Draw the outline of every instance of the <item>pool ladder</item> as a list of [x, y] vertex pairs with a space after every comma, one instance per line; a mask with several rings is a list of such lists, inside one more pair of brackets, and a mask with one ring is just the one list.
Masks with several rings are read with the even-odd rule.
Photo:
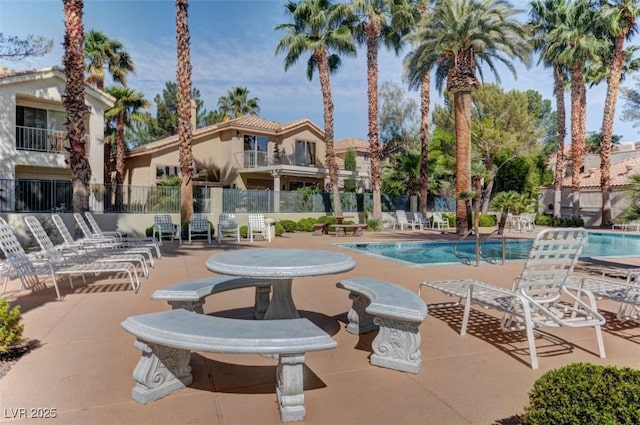
[[472, 229], [471, 229], [457, 241], [454, 246], [454, 255], [461, 260], [464, 265], [472, 265], [472, 258], [459, 252], [458, 247], [459, 243], [465, 240], [469, 236], [475, 236], [475, 265], [478, 266], [481, 258], [486, 259], [491, 264], [498, 264], [498, 260], [493, 256], [485, 254], [482, 248], [484, 243], [495, 236], [500, 236], [502, 241], [501, 258], [501, 265], [504, 265], [506, 253], [506, 242], [503, 231], [499, 229], [494, 230], [483, 239], [482, 239], [477, 227]]

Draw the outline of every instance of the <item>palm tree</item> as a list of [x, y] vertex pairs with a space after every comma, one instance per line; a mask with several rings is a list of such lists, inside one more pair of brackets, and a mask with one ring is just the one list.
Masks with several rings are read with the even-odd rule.
[[568, 4], [564, 19], [555, 26], [548, 34], [546, 40], [548, 44], [545, 54], [547, 60], [557, 62], [569, 70], [571, 91], [571, 171], [572, 175], [571, 196], [574, 218], [580, 218], [580, 175], [584, 160], [586, 131], [586, 92], [584, 72], [587, 63], [598, 60], [598, 55], [602, 52], [606, 42], [597, 38], [591, 30], [594, 26], [595, 12], [592, 8], [589, 0], [577, 0]]
[[105, 64], [114, 81], [126, 86], [126, 78], [129, 73], [134, 74], [134, 66], [130, 55], [125, 51], [122, 43], [118, 40], [108, 38], [105, 33], [101, 31], [92, 30], [86, 34], [84, 46], [86, 65], [86, 70], [89, 74], [87, 82], [94, 85], [100, 90], [104, 89], [104, 83], [105, 75], [104, 68]]
[[284, 5], [286, 11], [291, 17], [294, 22], [277, 25], [275, 30], [281, 30], [286, 33], [276, 46], [276, 55], [285, 52], [284, 66], [286, 71], [296, 63], [302, 54], [307, 52], [311, 54], [307, 62], [307, 76], [310, 81], [317, 67], [321, 87], [324, 111], [324, 138], [326, 146], [326, 167], [329, 171], [329, 185], [331, 189], [335, 215], [342, 215], [338, 184], [338, 173], [334, 148], [333, 102], [331, 93], [330, 74], [338, 69], [341, 64], [339, 54], [354, 56], [356, 51], [351, 32], [345, 18], [348, 14], [348, 5], [341, 3], [334, 4], [329, 0], [303, 0], [297, 3], [291, 0]]
[[357, 20], [355, 26], [355, 38], [358, 43], [367, 45], [368, 123], [369, 152], [370, 162], [371, 184], [373, 195], [373, 206], [372, 215], [375, 220], [382, 220], [382, 215], [380, 189], [381, 185], [380, 170], [380, 154], [378, 112], [378, 49], [380, 44], [384, 43], [386, 47], [395, 49], [396, 55], [400, 49], [403, 38], [417, 19], [417, 10], [414, 0], [354, 0], [351, 5]]
[[566, 77], [566, 70], [556, 59], [548, 57], [549, 44], [546, 39], [550, 31], [566, 20], [566, 14], [568, 6], [566, 0], [539, 0], [531, 3], [531, 23], [534, 39], [534, 48], [541, 53], [540, 60], [547, 66], [551, 66], [553, 70], [554, 88], [554, 93], [556, 100], [557, 119], [556, 138], [556, 161], [554, 173], [554, 196], [553, 211], [554, 217], [561, 218], [561, 202], [562, 186], [564, 175], [564, 146], [566, 135], [566, 117], [564, 96]]
[[182, 179], [181, 192], [181, 223], [190, 222], [193, 212], [193, 191], [192, 172], [193, 156], [191, 146], [192, 133], [191, 122], [191, 93], [192, 89], [191, 78], [190, 47], [190, 36], [188, 26], [188, 0], [176, 0], [176, 28], [177, 50], [177, 66], [178, 104], [177, 108], [178, 118], [179, 160], [180, 174]]
[[623, 44], [637, 31], [636, 20], [640, 14], [640, 4], [635, 0], [615, 0], [611, 2], [606, 2], [600, 12], [600, 16], [604, 32], [613, 39], [613, 47], [607, 79], [607, 91], [604, 108], [602, 127], [602, 136], [600, 148], [601, 166], [601, 191], [602, 195], [601, 220], [601, 227], [609, 227], [612, 223], [610, 194], [611, 180], [610, 176], [611, 154], [613, 143], [613, 125], [619, 85], [623, 75], [623, 70], [627, 53]]
[[72, 207], [74, 212], [83, 212], [88, 210], [89, 184], [91, 177], [91, 169], [86, 155], [85, 142], [85, 118], [88, 112], [88, 108], [85, 104], [84, 95], [84, 54], [82, 49], [84, 36], [83, 23], [83, 0], [63, 0], [65, 31], [63, 46], [64, 50], [63, 65], [66, 78], [66, 85], [63, 103], [67, 116], [67, 135], [70, 147], [69, 156], [69, 162], [71, 170], [73, 192]]
[[456, 222], [458, 234], [464, 234], [468, 229], [468, 224], [466, 203], [459, 195], [471, 192], [471, 94], [480, 84], [476, 76], [478, 63], [485, 63], [499, 82], [499, 76], [495, 67], [495, 61], [502, 62], [515, 76], [515, 70], [511, 60], [520, 59], [528, 65], [530, 47], [526, 35], [526, 28], [513, 17], [520, 11], [514, 9], [510, 3], [502, 0], [444, 0], [436, 5], [429, 14], [429, 19], [422, 19], [413, 38], [414, 49], [406, 63], [406, 78], [410, 81], [422, 81], [424, 74], [435, 68], [436, 88], [441, 91], [445, 79], [447, 84], [446, 89], [454, 97], [454, 114], [456, 142]]
[[249, 98], [249, 91], [247, 87], [241, 87], [232, 87], [228, 92], [227, 96], [221, 96], [218, 100], [218, 104], [219, 112], [230, 118], [236, 118], [250, 114], [258, 114], [260, 110], [258, 98]]
[[118, 185], [123, 184], [125, 168], [125, 127], [129, 124], [131, 116], [135, 114], [141, 109], [149, 107], [149, 104], [142, 93], [123, 86], [110, 86], [105, 91], [115, 98], [115, 106], [106, 112], [105, 118], [115, 121], [116, 135], [116, 175], [115, 180]]

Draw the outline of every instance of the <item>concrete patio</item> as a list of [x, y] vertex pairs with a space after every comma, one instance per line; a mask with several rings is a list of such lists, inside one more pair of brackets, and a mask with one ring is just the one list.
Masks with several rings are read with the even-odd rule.
[[[125, 279], [101, 277], [85, 286], [76, 278], [76, 289], [70, 289], [67, 282], [60, 282], [64, 300], [57, 302], [52, 287], [34, 293], [18, 290], [19, 281], [10, 281], [6, 297], [22, 306], [25, 338], [39, 341], [40, 346], [19, 360], [0, 381], [0, 423], [121, 424], [280, 424], [275, 392], [275, 360], [253, 355], [192, 354], [193, 385], [145, 406], [131, 400], [132, 374], [141, 353], [133, 346], [134, 338], [119, 326], [128, 316], [169, 309], [166, 303], [149, 300], [153, 291], [178, 282], [213, 275], [203, 265], [210, 255], [229, 249], [249, 249], [253, 247], [312, 248], [349, 253], [357, 262], [356, 268], [348, 273], [294, 280], [293, 297], [300, 312], [330, 334], [338, 343], [337, 349], [306, 354], [305, 383], [306, 424], [510, 424], [510, 417], [522, 413], [534, 381], [548, 370], [579, 361], [640, 368], [640, 328], [635, 324], [615, 321], [616, 305], [602, 300], [598, 305], [609, 321], [603, 330], [607, 359], [599, 359], [593, 329], [543, 329], [536, 332], [540, 370], [531, 370], [526, 340], [523, 333], [505, 334], [500, 329], [495, 310], [474, 311], [467, 336], [459, 336], [462, 308], [431, 309], [421, 327], [423, 368], [417, 375], [371, 366], [368, 360], [373, 333], [357, 336], [345, 331], [346, 314], [351, 304], [346, 291], [336, 288], [336, 282], [346, 277], [367, 276], [388, 280], [416, 292], [419, 281], [471, 277], [507, 287], [522, 268], [522, 260], [501, 266], [482, 264], [478, 267], [458, 265], [415, 267], [342, 249], [335, 243], [443, 238], [435, 231], [365, 232], [364, 238], [316, 236], [305, 233], [286, 234], [271, 242], [209, 244], [199, 241], [181, 246], [171, 242], [163, 244], [163, 256], [135, 295]], [[253, 304], [254, 290], [249, 288], [209, 296], [204, 312], [234, 317], [249, 316]], [[421, 296], [428, 304], [453, 300], [436, 291], [424, 288]], [[29, 417], [31, 408], [55, 409], [56, 418], [46, 420]], [[15, 419], [16, 411], [27, 408], [27, 418]], [[638, 267], [640, 258], [617, 260]]]

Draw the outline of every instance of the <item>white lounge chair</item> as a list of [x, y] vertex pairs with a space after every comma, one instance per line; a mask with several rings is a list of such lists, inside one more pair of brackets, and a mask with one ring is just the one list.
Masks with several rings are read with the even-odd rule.
[[528, 341], [532, 369], [538, 368], [533, 328], [537, 326], [578, 328], [583, 327], [594, 327], [600, 355], [604, 359], [605, 353], [600, 326], [605, 323], [605, 318], [598, 312], [593, 294], [587, 290], [572, 286], [572, 272], [587, 241], [587, 232], [581, 228], [561, 229], [563, 228], [545, 230], [539, 233], [534, 241], [520, 276], [514, 280], [512, 291], [471, 279], [423, 282], [419, 285], [418, 294], [424, 285], [465, 301], [465, 307], [460, 334], [465, 335], [472, 304], [476, 303], [488, 308], [497, 309], [503, 313], [501, 327], [503, 331], [525, 330]]
[[415, 222], [420, 224], [422, 226], [422, 230], [430, 227], [430, 224], [428, 220], [427, 220], [422, 212], [416, 212], [413, 214], [414, 220]]
[[192, 235], [205, 233], [207, 237], [208, 243], [211, 244], [211, 229], [207, 214], [201, 213], [194, 213], [188, 225], [188, 240], [191, 245], [192, 241]]
[[271, 242], [270, 226], [266, 222], [263, 214], [249, 214], [248, 221], [248, 236], [251, 242], [253, 242], [254, 237], [256, 234], [260, 235], [264, 238]]
[[444, 218], [441, 212], [433, 212], [432, 215], [432, 228], [443, 229], [449, 229], [450, 227], [448, 219]]
[[17, 276], [21, 279], [22, 287], [34, 289], [46, 287], [45, 283], [38, 278], [43, 275], [51, 275], [55, 288], [57, 299], [62, 299], [55, 276], [62, 275], [68, 276], [71, 288], [73, 288], [72, 276], [80, 275], [84, 278], [85, 274], [114, 273], [120, 274], [125, 273], [128, 277], [132, 288], [137, 294], [140, 284], [134, 264], [122, 262], [116, 263], [106, 263], [90, 262], [86, 257], [84, 262], [72, 262], [59, 258], [51, 258], [47, 255], [37, 256], [28, 256], [20, 244], [17, 238], [6, 221], [0, 217], [0, 247], [6, 258], [6, 262], [10, 265], [12, 274]]
[[[155, 237], [138, 237], [124, 236], [120, 231], [103, 231], [91, 213], [87, 211], [84, 214], [85, 218], [91, 229], [92, 236], [97, 237], [115, 237], [118, 243], [122, 244], [125, 246], [136, 246], [140, 245], [154, 248], [160, 257], [158, 241]], [[74, 213], [74, 217], [77, 220], [76, 214], [81, 217], [80, 213]]]
[[241, 242], [240, 241], [240, 227], [238, 223], [234, 214], [226, 213], [220, 213], [217, 228], [217, 240], [220, 244], [222, 239], [225, 235], [230, 235], [235, 237], [237, 243]]
[[416, 227], [422, 231], [422, 224], [418, 223], [413, 220], [409, 220], [405, 211], [403, 210], [396, 210], [395, 213], [396, 217], [396, 221], [393, 226], [393, 230], [398, 226], [402, 231], [406, 228], [410, 228], [414, 231]]
[[159, 240], [159, 244], [162, 245], [162, 239], [163, 235], [169, 235], [172, 241], [178, 238], [180, 245], [182, 245], [182, 238], [180, 226], [174, 224], [172, 220], [171, 215], [167, 214], [159, 214], [154, 216], [153, 236]]

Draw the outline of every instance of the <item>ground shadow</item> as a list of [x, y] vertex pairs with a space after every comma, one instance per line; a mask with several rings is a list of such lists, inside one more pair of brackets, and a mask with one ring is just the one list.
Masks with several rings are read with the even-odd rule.
[[[625, 321], [620, 321], [615, 313], [600, 309], [598, 311], [605, 317], [606, 321], [605, 325], [601, 326], [603, 331], [637, 344], [640, 344], [640, 324], [636, 321], [631, 320]], [[636, 332], [631, 333], [632, 330]]]
[[[353, 348], [361, 351], [372, 352], [372, 342], [378, 334], [378, 330], [369, 331], [369, 332], [358, 335], [358, 341]], [[339, 324], [341, 323], [346, 327], [348, 323], [347, 312], [341, 314], [333, 316], [333, 318], [339, 325], [339, 328], [343, 326]]]

